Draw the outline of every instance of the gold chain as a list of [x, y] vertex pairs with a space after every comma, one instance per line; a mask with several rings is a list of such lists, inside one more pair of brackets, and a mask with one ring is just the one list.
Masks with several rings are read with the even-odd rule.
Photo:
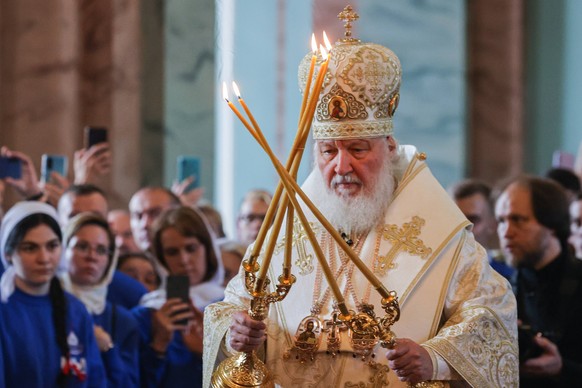
[[[358, 298], [352, 283], [352, 278], [355, 265], [349, 258], [345, 252], [333, 241], [330, 234], [324, 231], [320, 240], [320, 246], [327, 247], [328, 253], [328, 259], [330, 264], [330, 268], [336, 279], [339, 279], [345, 272], [346, 285], [343, 291], [343, 295], [350, 295], [357, 309], [360, 310], [362, 303], [367, 303], [369, 299], [371, 291], [371, 283], [368, 283], [363, 297], [361, 301]], [[320, 300], [323, 280], [323, 272], [320, 264], [317, 268], [311, 313], [318, 316], [331, 295], [331, 288], [328, 286]], [[372, 262], [372, 269], [375, 270], [377, 265], [380, 245], [382, 236], [381, 231], [382, 227], [380, 226], [377, 231], [377, 236], [374, 249], [374, 256]], [[355, 254], [359, 256], [368, 234], [366, 233], [357, 238], [353, 248]], [[339, 253], [339, 259], [341, 264], [337, 270], [336, 249]]]
[[[341, 265], [336, 271], [336, 264], [335, 245], [332, 243], [330, 234], [324, 231], [320, 241], [320, 246], [327, 246], [329, 259], [330, 267], [335, 279], [339, 279], [348, 266], [353, 270], [354, 264], [346, 257], [340, 259]], [[313, 315], [319, 315], [323, 307], [327, 302], [331, 294], [331, 288], [328, 286], [324, 293], [323, 297], [319, 300], [318, 300], [321, 294], [323, 271], [321, 265], [318, 265], [316, 275], [312, 307], [311, 311]], [[365, 239], [365, 235], [356, 240], [356, 244], [354, 246], [354, 250], [358, 255]]]

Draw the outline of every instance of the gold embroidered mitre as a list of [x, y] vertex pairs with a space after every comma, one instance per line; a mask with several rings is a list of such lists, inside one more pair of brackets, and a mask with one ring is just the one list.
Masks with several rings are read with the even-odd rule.
[[[391, 135], [393, 128], [392, 118], [399, 102], [399, 91], [401, 80], [401, 66], [398, 57], [389, 49], [378, 44], [364, 43], [351, 37], [351, 22], [359, 17], [348, 6], [337, 17], [345, 21], [346, 30], [344, 38], [339, 40], [331, 50], [329, 64], [316, 108], [313, 121], [313, 139], [332, 139], [371, 138]], [[307, 54], [300, 63], [298, 74], [300, 90], [305, 92], [312, 54]], [[318, 67], [324, 62], [320, 55], [317, 62]]]

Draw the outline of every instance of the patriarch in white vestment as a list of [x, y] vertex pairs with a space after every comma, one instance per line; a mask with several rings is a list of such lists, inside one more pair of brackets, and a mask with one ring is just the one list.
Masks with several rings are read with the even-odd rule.
[[[275, 282], [282, 269], [285, 244], [292, 244], [294, 249], [293, 271], [297, 281], [283, 300], [272, 305], [265, 322], [253, 321], [247, 313], [251, 299], [245, 287], [243, 270], [228, 284], [224, 301], [209, 306], [205, 311], [204, 386], [208, 386], [213, 371], [221, 359], [240, 351], [258, 350], [278, 387], [395, 387], [416, 384], [424, 386], [518, 387], [516, 302], [508, 282], [489, 266], [485, 250], [474, 240], [470, 224], [431, 173], [425, 161], [426, 156], [411, 146], [399, 145], [393, 135], [392, 117], [398, 105], [401, 69], [397, 56], [388, 48], [370, 43], [364, 44], [348, 35], [334, 46], [313, 122], [314, 150], [316, 165], [302, 187], [304, 191], [386, 288], [397, 292], [401, 310], [400, 319], [392, 328], [397, 337], [394, 349], [385, 350], [372, 338], [364, 338], [348, 329], [338, 318], [338, 310], [329, 286], [300, 222], [296, 222], [292, 241], [286, 241], [282, 233], [270, 264], [269, 277]], [[376, 316], [383, 316], [380, 297], [305, 205], [304, 209], [349, 310], [360, 312], [373, 305]], [[305, 87], [310, 55], [299, 66], [300, 87]]]

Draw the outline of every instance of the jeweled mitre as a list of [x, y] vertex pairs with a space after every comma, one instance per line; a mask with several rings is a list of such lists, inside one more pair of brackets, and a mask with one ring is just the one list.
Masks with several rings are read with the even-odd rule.
[[[401, 79], [401, 66], [398, 57], [389, 49], [381, 45], [370, 43], [363, 43], [356, 39], [341, 39], [331, 49], [329, 64], [316, 108], [312, 126], [314, 139], [341, 139], [381, 137], [392, 134], [393, 127], [392, 118], [398, 105]], [[304, 57], [299, 66], [298, 76], [300, 89], [304, 92], [309, 74], [310, 64], [312, 53]], [[317, 61], [317, 68], [323, 64], [321, 55]]]

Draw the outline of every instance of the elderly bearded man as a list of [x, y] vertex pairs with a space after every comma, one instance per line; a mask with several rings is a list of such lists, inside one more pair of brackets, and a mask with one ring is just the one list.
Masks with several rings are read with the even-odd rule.
[[[398, 337], [395, 348], [387, 351], [377, 345], [364, 356], [353, 347], [353, 333], [341, 327], [330, 289], [300, 226], [296, 226], [293, 241], [285, 241], [281, 235], [278, 247], [292, 242], [294, 249], [294, 272], [298, 281], [283, 300], [272, 305], [265, 322], [254, 321], [247, 315], [250, 300], [242, 272], [229, 283], [224, 301], [207, 307], [205, 314], [205, 387], [209, 384], [212, 371], [221, 359], [237, 351], [259, 350], [276, 385], [284, 387], [394, 387], [423, 382], [424, 386], [447, 386], [502, 387], [517, 386], [518, 372], [516, 329], [516, 303], [508, 282], [489, 267], [485, 250], [475, 242], [468, 221], [433, 177], [424, 161], [425, 157], [410, 146], [399, 146], [392, 134], [392, 117], [398, 102], [401, 73], [399, 59], [386, 47], [346, 38], [333, 47], [326, 83], [319, 99], [313, 125], [316, 166], [303, 186], [305, 192], [386, 287], [398, 293], [401, 310], [400, 319], [392, 328]], [[380, 297], [317, 220], [311, 215], [311, 224], [349, 309], [360, 311], [364, 304], [373, 304], [380, 316]], [[315, 350], [306, 357], [297, 340], [306, 329], [307, 322], [314, 322], [319, 338]], [[282, 267], [283, 252], [277, 249], [271, 263], [270, 278], [275, 280]], [[338, 119], [330, 113], [338, 99], [347, 114]], [[300, 84], [305, 84], [307, 57], [300, 68]], [[382, 72], [381, 78], [371, 76], [368, 71]]]

